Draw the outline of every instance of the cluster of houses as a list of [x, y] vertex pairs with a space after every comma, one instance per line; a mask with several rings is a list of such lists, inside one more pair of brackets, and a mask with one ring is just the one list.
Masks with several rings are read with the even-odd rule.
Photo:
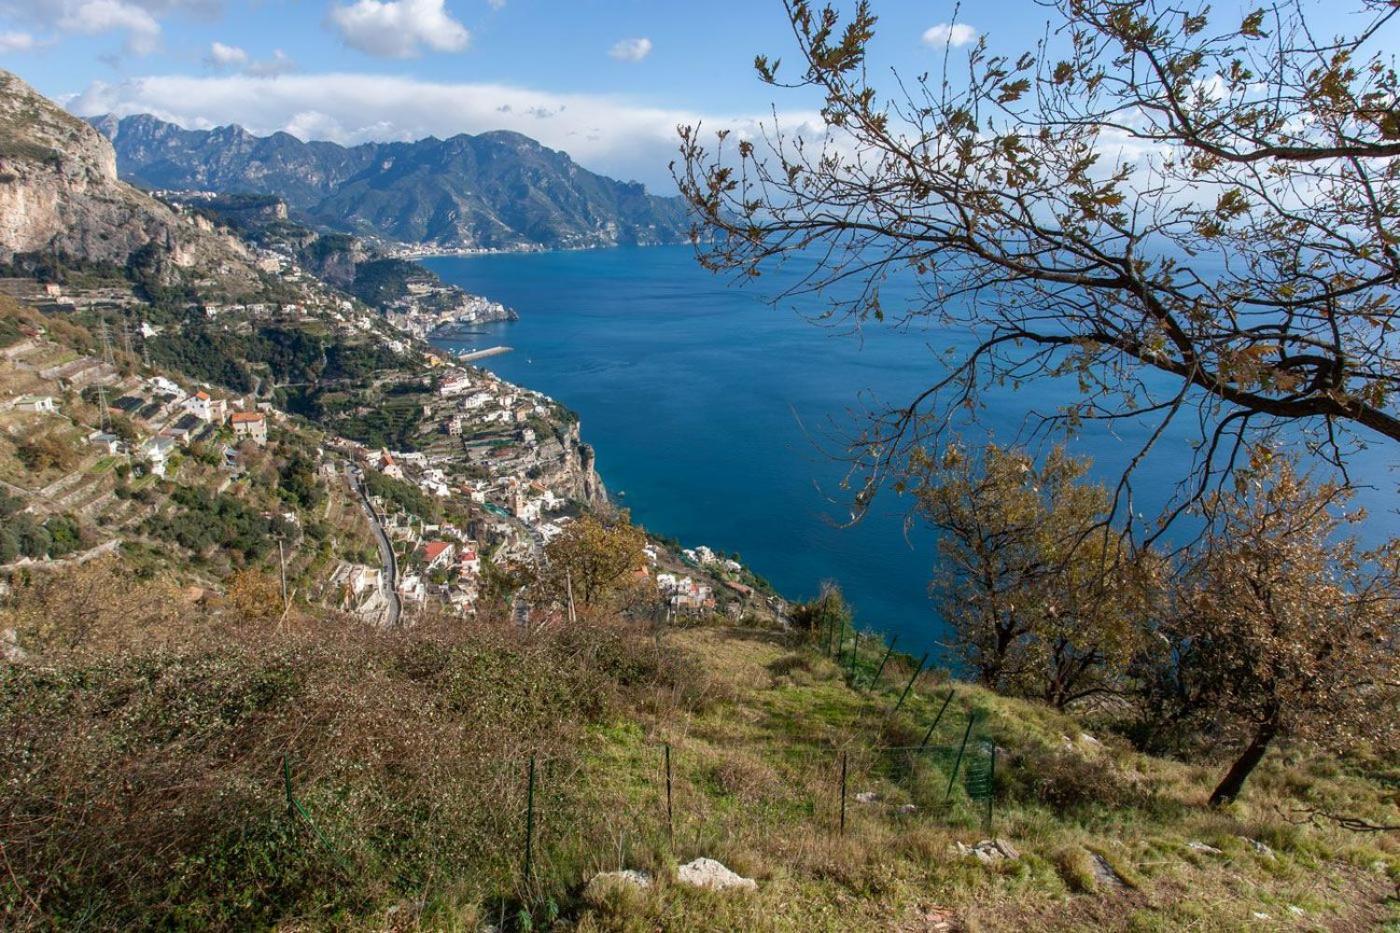
[[411, 281], [407, 284], [408, 294], [392, 302], [384, 309], [387, 321], [399, 329], [421, 339], [447, 334], [453, 330], [486, 323], [514, 319], [515, 315], [503, 305], [480, 296], [468, 294], [460, 288], [427, 281]]
[[[483, 560], [526, 563], [537, 560], [545, 544], [562, 534], [573, 516], [570, 490], [551, 481], [557, 478], [558, 440], [552, 432], [542, 442], [533, 426], [555, 415], [548, 397], [515, 387], [487, 373], [447, 366], [440, 374], [428, 413], [440, 426], [439, 441], [425, 450], [395, 451], [368, 448], [348, 441], [339, 443], [343, 451], [366, 468], [415, 487], [426, 497], [458, 502], [458, 524], [433, 523], [384, 498], [371, 497], [371, 503], [388, 538], [404, 556], [397, 590], [406, 607], [434, 600], [471, 613], [478, 599]], [[359, 590], [366, 595], [372, 590], [365, 582]]]
[[224, 425], [228, 425], [236, 442], [249, 441], [260, 446], [267, 443], [268, 413], [261, 410], [233, 410], [226, 399], [214, 397], [202, 389], [188, 394], [177, 384], [163, 376], [155, 376], [107, 403], [111, 412], [125, 415], [133, 424], [150, 430], [150, 436], [133, 448], [111, 431], [99, 430], [89, 435], [88, 441], [112, 454], [125, 453], [144, 463], [154, 475], [165, 476], [170, 459], [193, 442], [209, 438]]

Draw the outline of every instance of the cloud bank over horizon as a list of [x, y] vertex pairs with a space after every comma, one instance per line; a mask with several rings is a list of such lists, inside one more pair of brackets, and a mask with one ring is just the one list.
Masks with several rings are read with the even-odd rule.
[[[145, 76], [118, 82], [97, 81], [63, 103], [79, 116], [149, 114], [194, 130], [235, 123], [260, 136], [283, 130], [303, 140], [326, 140], [346, 145], [375, 141], [401, 141], [503, 130], [516, 131], [567, 153], [586, 168], [623, 179], [640, 181], [658, 193], [673, 193], [667, 166], [678, 154], [677, 125], [701, 122], [708, 128], [730, 127], [740, 137], [758, 133], [760, 124], [772, 126], [772, 115], [718, 115], [639, 104], [617, 96], [542, 91], [502, 84], [433, 82], [406, 77], [356, 73], [263, 75], [239, 74]], [[825, 132], [816, 111], [779, 114], [784, 129], [817, 138]]]

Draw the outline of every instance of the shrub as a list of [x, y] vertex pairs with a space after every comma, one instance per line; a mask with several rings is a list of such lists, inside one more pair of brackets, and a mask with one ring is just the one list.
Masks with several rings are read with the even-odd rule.
[[1135, 806], [1144, 803], [1142, 791], [1128, 780], [1107, 756], [1084, 754], [1071, 749], [1044, 749], [1028, 751], [1013, 757], [1004, 772], [1004, 781], [998, 790], [1013, 799], [1039, 802], [1058, 812], [1073, 812], [1093, 809], [1111, 809]]
[[[34, 663], [15, 666], [0, 683], [0, 768], [8, 783], [0, 802], [0, 830], [13, 888], [0, 888], [0, 927], [82, 926], [98, 915], [111, 928], [321, 926], [405, 902], [469, 904], [514, 888], [518, 853], [500, 840], [518, 837], [526, 758], [540, 754], [542, 819], [582, 826], [590, 811], [586, 769], [581, 768], [584, 729], [613, 715], [620, 699], [677, 691], [690, 668], [650, 640], [602, 624], [528, 635], [511, 626], [427, 619], [410, 629], [387, 633], [337, 620], [274, 624], [178, 612], [150, 630], [161, 637], [133, 638], [125, 627], [142, 609], [78, 619], [95, 592], [76, 602], [63, 597], [82, 588], [56, 575], [42, 592], [21, 588], [16, 612], [48, 628], [19, 625]], [[281, 771], [286, 756], [293, 794], [311, 821], [290, 815]], [[569, 879], [550, 875], [545, 896], [565, 896]]]

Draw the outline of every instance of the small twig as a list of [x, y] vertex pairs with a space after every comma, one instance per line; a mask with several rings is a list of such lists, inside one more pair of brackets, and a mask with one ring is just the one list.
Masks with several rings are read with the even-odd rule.
[[1349, 815], [1332, 813], [1313, 808], [1294, 808], [1290, 813], [1303, 815], [1299, 820], [1285, 815], [1287, 821], [1296, 825], [1314, 823], [1320, 820], [1330, 821], [1339, 827], [1354, 832], [1400, 832], [1400, 824], [1377, 824]]

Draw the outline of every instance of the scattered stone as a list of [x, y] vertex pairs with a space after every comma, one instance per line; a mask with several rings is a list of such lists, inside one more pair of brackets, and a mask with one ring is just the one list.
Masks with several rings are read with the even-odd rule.
[[1201, 842], [1192, 840], [1187, 843], [1187, 847], [1192, 850], [1216, 855], [1223, 854], [1222, 850]]
[[1273, 860], [1276, 857], [1274, 851], [1266, 844], [1258, 840], [1247, 837], [1241, 837], [1260, 855]]
[[687, 885], [714, 890], [728, 890], [733, 889], [756, 890], [757, 884], [755, 880], [738, 875], [716, 860], [702, 857], [680, 866], [677, 873], [678, 882]]
[[1090, 867], [1098, 886], [1116, 890], [1123, 890], [1128, 886], [1122, 877], [1103, 856], [1095, 852], [1090, 852]]
[[12, 663], [21, 663], [27, 659], [27, 654], [18, 644], [18, 638], [16, 630], [11, 627], [0, 631], [0, 658]]
[[897, 812], [904, 815], [909, 815], [918, 812], [918, 807], [911, 803], [901, 805], [897, 808]]
[[613, 887], [644, 889], [651, 887], [652, 879], [648, 873], [632, 869], [596, 873], [589, 881], [585, 889], [585, 897], [598, 895], [606, 890]]
[[860, 803], [865, 804], [872, 804], [880, 801], [880, 796], [877, 792], [869, 791], [855, 793], [855, 800]]
[[970, 847], [960, 842], [955, 845], [959, 854], [963, 856], [974, 856], [984, 864], [992, 864], [1002, 861], [1013, 861], [1020, 858], [1020, 854], [1010, 843], [1000, 839], [984, 840]]
[[1252, 917], [1257, 920], [1261, 920], [1266, 921], [1270, 919], [1270, 915], [1262, 912], [1254, 911], [1252, 913]]
[[901, 923], [896, 929], [900, 933], [952, 933], [960, 929], [954, 910], [939, 905], [926, 908], [918, 908], [908, 920]]
[[1102, 743], [1090, 734], [1081, 732], [1079, 736], [1080, 742], [1096, 747], [1101, 747]]
[[1303, 909], [1295, 905], [1288, 905], [1288, 911], [1295, 916], [1302, 916], [1306, 913]]

